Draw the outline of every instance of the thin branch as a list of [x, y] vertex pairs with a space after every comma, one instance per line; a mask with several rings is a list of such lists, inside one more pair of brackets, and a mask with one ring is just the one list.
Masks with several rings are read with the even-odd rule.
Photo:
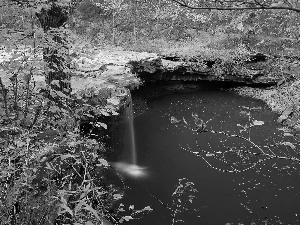
[[27, 115], [29, 111], [29, 106], [30, 90], [30, 80], [32, 76], [32, 69], [31, 67], [30, 72], [26, 81], [26, 97], [25, 102], [24, 117], [22, 123], [24, 123], [26, 121]]
[[[300, 161], [298, 158], [285, 156], [281, 156], [266, 154], [262, 156], [266, 156], [266, 158], [262, 159], [260, 159], [256, 162], [252, 164], [252, 165], [240, 170], [233, 168], [231, 169], [233, 170], [223, 169], [219, 168], [214, 166], [208, 162], [209, 161], [205, 159], [203, 155], [198, 152], [194, 151], [193, 151], [190, 149], [185, 148], [181, 147], [184, 150], [193, 154], [198, 157], [202, 158], [207, 164], [209, 167], [214, 169], [220, 172], [229, 173], [240, 173], [245, 172], [256, 167], [258, 165], [264, 162], [268, 161], [272, 159], [279, 159], [288, 160], [299, 163], [300, 165]], [[211, 153], [202, 149], [198, 147], [200, 151], [205, 153], [209, 154]], [[213, 156], [213, 158], [217, 159], [217, 158]]]
[[[256, 148], [261, 152], [252, 152], [249, 150], [238, 150], [238, 152], [230, 148], [230, 149], [223, 152], [219, 155], [215, 153], [208, 142], [209, 146], [212, 151], [204, 151], [198, 143], [196, 138], [196, 145], [199, 151], [193, 151], [190, 147], [186, 148], [181, 146], [182, 149], [191, 153], [203, 159], [209, 167], [222, 172], [236, 173], [240, 173], [245, 172], [256, 167], [257, 165], [273, 159], [278, 159], [289, 160], [294, 162], [300, 164], [300, 159], [293, 156], [289, 154], [284, 153], [279, 149], [283, 156], [277, 155], [269, 148], [272, 147], [281, 145], [277, 143], [273, 145], [268, 145], [260, 146], [255, 143], [249, 138], [244, 137], [240, 135], [234, 134], [230, 134], [223, 131], [216, 131], [212, 129], [207, 129], [205, 125], [202, 129], [194, 129], [188, 124], [184, 121], [183, 123], [179, 121], [182, 126], [193, 131], [197, 133], [208, 132], [215, 134], [219, 134], [224, 135], [228, 137], [238, 138], [243, 140], [251, 144], [251, 148]], [[223, 163], [232, 169], [222, 169], [214, 166], [204, 157], [206, 156], [211, 157]], [[225, 158], [225, 154], [232, 153], [237, 155], [241, 159], [237, 162], [232, 163], [228, 162]], [[250, 163], [242, 169], [235, 168], [240, 164], [246, 162], [247, 159], [250, 157], [248, 156], [259, 157], [256, 162]], [[270, 153], [264, 151], [262, 147], [266, 147], [269, 149]], [[300, 154], [296, 150], [292, 149], [298, 156]], [[201, 125], [206, 124], [205, 122]]]
[[183, 7], [196, 10], [198, 9], [207, 10], [218, 10], [222, 11], [239, 10], [285, 10], [292, 11], [300, 13], [300, 9], [298, 8], [286, 6], [265, 6], [261, 5], [260, 7], [220, 7], [216, 6], [208, 7], [197, 7], [191, 6], [185, 3], [181, 2], [177, 0], [171, 0], [174, 2]]
[[247, 138], [244, 137], [236, 134], [229, 134], [223, 131], [218, 131], [210, 130], [206, 130], [209, 132], [216, 134], [220, 134], [230, 137], [239, 138], [244, 140], [248, 142], [259, 150], [262, 154], [266, 155], [266, 154], [261, 147], [256, 144], [252, 141]]
[[37, 121], [39, 116], [42, 109], [42, 101], [41, 104], [37, 106], [37, 107], [33, 121], [29, 128], [30, 129], [32, 129], [35, 124]]

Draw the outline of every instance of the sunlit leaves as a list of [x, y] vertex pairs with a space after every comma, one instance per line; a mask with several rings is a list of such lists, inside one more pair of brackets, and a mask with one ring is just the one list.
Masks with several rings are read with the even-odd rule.
[[[153, 209], [149, 206], [147, 206], [142, 209], [135, 209], [134, 205], [130, 205], [128, 208], [130, 212], [130, 215], [127, 215], [123, 216], [119, 219], [119, 223], [123, 223], [127, 221], [133, 220], [134, 219], [138, 219], [142, 217], [144, 215], [150, 213]], [[124, 205], [121, 203], [118, 209], [121, 212], [125, 212]]]
[[115, 200], [118, 200], [122, 198], [124, 196], [120, 194], [114, 194], [113, 196]]
[[251, 123], [254, 125], [263, 125], [265, 123], [263, 121], [259, 121], [255, 120]]
[[101, 158], [102, 159], [99, 159], [100, 164], [97, 164], [97, 166], [103, 166], [108, 167], [109, 165], [109, 164], [106, 160]]
[[126, 216], [122, 217], [119, 221], [121, 223], [125, 222], [123, 221], [128, 221], [133, 219], [133, 217], [131, 216]]
[[107, 98], [107, 102], [112, 104], [115, 105], [119, 105], [120, 104], [120, 100], [117, 98], [113, 97], [108, 99]]
[[105, 123], [97, 122], [95, 125], [98, 127], [104, 127], [102, 128], [107, 129], [107, 125]]

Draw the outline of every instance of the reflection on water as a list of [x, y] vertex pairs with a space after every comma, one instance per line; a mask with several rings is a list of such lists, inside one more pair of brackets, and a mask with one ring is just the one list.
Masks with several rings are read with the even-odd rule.
[[[258, 121], [264, 121], [263, 125], [251, 127], [251, 140], [261, 146], [267, 144], [273, 144], [279, 141], [289, 141], [278, 128], [276, 123], [277, 115], [271, 112], [263, 103], [249, 98], [245, 98], [221, 91], [204, 91], [195, 93], [179, 93], [154, 99], [149, 102], [147, 111], [135, 118], [134, 123], [137, 157], [139, 166], [121, 162], [113, 164], [117, 171], [124, 175], [125, 183], [131, 188], [126, 191], [122, 203], [129, 206], [134, 205], [136, 209], [149, 206], [153, 209], [151, 213], [138, 220], [131, 220], [125, 224], [137, 225], [172, 224], [172, 211], [168, 208], [172, 203], [172, 194], [179, 179], [185, 178], [194, 183], [198, 193], [192, 204], [187, 204], [188, 210], [178, 214], [178, 219], [185, 220], [176, 224], [198, 225], [239, 224], [300, 224], [299, 217], [300, 190], [299, 173], [299, 167], [291, 162], [276, 160], [269, 161], [243, 173], [223, 173], [208, 167], [206, 161], [184, 150], [179, 146], [188, 147], [196, 151], [200, 147], [209, 151], [213, 149], [217, 153], [227, 151], [230, 146], [240, 150], [250, 149], [251, 145], [245, 141], [238, 139], [230, 138], [208, 132], [197, 133], [176, 124], [181, 123], [194, 124], [196, 113], [203, 121], [207, 121], [207, 128], [240, 135], [241, 126], [249, 122], [248, 116], [244, 114], [245, 109], [241, 106], [261, 108], [252, 112], [253, 118]], [[211, 157], [206, 157], [212, 165], [219, 168], [224, 167]], [[275, 151], [284, 151], [285, 149], [271, 149]], [[125, 154], [122, 161], [128, 162]], [[247, 137], [248, 132], [241, 133]]]

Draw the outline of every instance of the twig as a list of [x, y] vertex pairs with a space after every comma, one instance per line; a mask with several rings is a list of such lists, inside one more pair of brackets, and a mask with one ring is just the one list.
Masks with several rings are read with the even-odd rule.
[[191, 6], [184, 2], [180, 2], [179, 0], [171, 0], [174, 2], [183, 7], [185, 7], [191, 9], [214, 10], [226, 11], [237, 10], [287, 10], [296, 12], [300, 13], [300, 8], [291, 7], [285, 6], [268, 6], [250, 7], [246, 7], [248, 6], [242, 7], [221, 7], [215, 6], [209, 7], [195, 7]]
[[36, 123], [41, 111], [42, 107], [42, 103], [37, 107], [33, 121], [29, 128], [30, 129], [32, 129], [35, 124]]
[[29, 91], [31, 76], [32, 78], [32, 67], [30, 70], [29, 77], [26, 78], [26, 101], [25, 99], [26, 104], [25, 102], [24, 117], [22, 123], [24, 123], [26, 119], [28, 112], [29, 101], [29, 97], [30, 91]]

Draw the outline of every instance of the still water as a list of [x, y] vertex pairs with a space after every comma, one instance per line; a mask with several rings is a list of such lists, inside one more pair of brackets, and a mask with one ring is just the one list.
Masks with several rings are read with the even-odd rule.
[[[154, 210], [140, 219], [124, 222], [124, 224], [153, 225], [167, 225], [172, 224], [172, 198], [172, 194], [178, 184], [179, 179], [184, 178], [193, 183], [196, 190], [194, 202], [186, 204], [187, 210], [177, 214], [176, 219], [181, 220], [174, 224], [200, 225], [237, 224], [300, 224], [300, 194], [299, 165], [293, 163], [289, 160], [272, 159], [258, 165], [254, 168], [241, 173], [233, 173], [223, 172], [216, 169], [226, 170], [230, 167], [207, 154], [204, 159], [184, 150], [186, 147], [197, 152], [199, 148], [217, 154], [221, 154], [229, 149], [259, 151], [251, 146], [248, 141], [236, 138], [229, 138], [223, 135], [207, 132], [197, 133], [183, 126], [187, 123], [193, 127], [195, 126], [193, 115], [198, 114], [199, 118], [207, 121], [207, 128], [232, 134], [240, 134], [245, 137], [249, 138], [249, 132], [240, 133], [241, 127], [249, 122], [249, 111], [246, 107], [257, 108], [251, 110], [251, 120], [263, 121], [265, 124], [252, 127], [250, 131], [250, 140], [261, 146], [283, 142], [294, 143], [298, 152], [299, 147], [293, 138], [284, 135], [276, 121], [278, 115], [272, 113], [264, 103], [250, 98], [245, 98], [221, 90], [207, 90], [189, 93], [178, 93], [147, 99], [147, 110], [134, 118], [134, 124], [137, 165], [143, 167], [146, 176], [140, 177], [123, 177], [127, 188], [123, 199], [117, 204], [124, 203], [127, 216], [135, 210], [149, 206]], [[288, 145], [278, 147], [264, 147], [264, 152], [285, 156], [289, 150]], [[264, 157], [259, 156], [246, 159], [240, 169], [246, 168]], [[131, 154], [130, 149], [124, 148], [124, 155]], [[229, 153], [226, 158], [233, 160]]]

